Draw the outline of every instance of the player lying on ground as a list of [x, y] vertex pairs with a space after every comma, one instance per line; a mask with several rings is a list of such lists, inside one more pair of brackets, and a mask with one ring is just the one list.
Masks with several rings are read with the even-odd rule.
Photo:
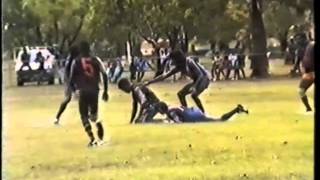
[[302, 78], [299, 85], [299, 93], [302, 101], [305, 107], [307, 112], [312, 111], [312, 109], [310, 105], [309, 106], [308, 98], [306, 94], [306, 92], [314, 82], [315, 75], [314, 72], [314, 48], [315, 42], [313, 41], [311, 41], [307, 47], [306, 49], [302, 63], [302, 64], [304, 71]]
[[215, 118], [207, 117], [200, 109], [196, 108], [177, 107], [169, 108], [166, 103], [162, 102], [161, 101], [158, 105], [159, 112], [162, 114], [166, 114], [167, 118], [170, 122], [179, 123], [186, 123], [207, 122], [220, 122], [229, 120], [232, 116], [238, 113], [242, 113], [244, 112], [248, 114], [248, 110], [245, 110], [243, 106], [239, 104], [239, 105], [232, 110], [224, 114], [219, 118]]
[[[118, 88], [123, 91], [127, 93], [131, 93], [132, 95], [133, 102], [132, 103], [132, 113], [130, 121], [130, 123], [147, 123], [152, 122], [154, 117], [158, 112], [156, 108], [156, 104], [160, 102], [157, 96], [148, 88], [144, 86], [135, 85], [130, 82], [128, 78], [122, 78], [118, 83]], [[137, 113], [138, 107], [139, 104], [139, 112], [137, 118], [135, 118]]]
[[70, 89], [69, 82], [69, 80], [71, 65], [73, 61], [79, 54], [79, 50], [77, 46], [72, 46], [70, 49], [70, 54], [67, 58], [67, 61], [65, 67], [64, 74], [65, 92], [65, 97], [60, 106], [56, 116], [55, 124], [58, 125], [60, 121], [60, 118], [62, 114], [66, 108], [68, 104], [71, 100], [72, 96], [72, 92], [76, 91], [75, 90], [74, 84]]
[[[90, 139], [90, 141], [88, 145], [89, 147], [99, 145], [103, 143], [104, 131], [102, 123], [99, 121], [97, 121], [98, 117], [98, 99], [99, 91], [100, 73], [102, 74], [104, 87], [102, 98], [104, 101], [108, 101], [108, 78], [103, 64], [100, 60], [95, 57], [91, 56], [90, 51], [90, 46], [88, 42], [81, 42], [79, 47], [80, 55], [76, 58], [72, 64], [71, 68], [69, 86], [75, 85], [79, 91], [79, 109], [82, 122], [86, 132]], [[91, 125], [89, 120], [95, 123], [97, 128], [97, 134], [99, 139], [97, 142], [92, 131]]]
[[174, 66], [174, 68], [169, 71], [168, 72], [157, 77], [144, 84], [146, 86], [151, 84], [157, 82], [161, 81], [179, 72], [183, 75], [190, 77], [193, 81], [185, 86], [178, 92], [178, 96], [182, 106], [187, 107], [186, 96], [191, 93], [191, 96], [200, 110], [203, 112], [205, 111], [200, 99], [199, 100], [199, 95], [206, 89], [208, 88], [210, 81], [208, 75], [206, 71], [200, 64], [196, 63], [193, 59], [189, 58], [186, 58], [182, 51], [178, 50], [172, 52], [168, 55], [167, 59], [171, 59]]

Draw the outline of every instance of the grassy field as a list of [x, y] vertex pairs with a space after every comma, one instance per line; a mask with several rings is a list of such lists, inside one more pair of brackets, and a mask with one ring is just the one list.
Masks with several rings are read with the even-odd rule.
[[[4, 91], [3, 113], [4, 123], [3, 133], [4, 141], [4, 179], [55, 179], [108, 179], [143, 180], [166, 179], [185, 180], [216, 179], [227, 180], [250, 179], [281, 180], [290, 179], [305, 180], [313, 179], [313, 132], [314, 128], [313, 115], [304, 113], [297, 92], [298, 79], [282, 80], [227, 82], [212, 83], [209, 88], [201, 97], [209, 114], [217, 116], [229, 110], [240, 102], [250, 109], [250, 115], [238, 115], [229, 122], [175, 125], [170, 124], [134, 125], [128, 125], [131, 111], [131, 103], [130, 96], [122, 93], [114, 86], [110, 86], [110, 99], [108, 103], [101, 102], [99, 109], [101, 118], [105, 126], [111, 144], [93, 149], [86, 148], [88, 140], [80, 122], [76, 100], [71, 102], [62, 117], [62, 124], [59, 128], [53, 125], [54, 116], [63, 97], [63, 88], [59, 86], [28, 86], [20, 88], [9, 88]], [[172, 105], [178, 105], [178, 100], [175, 93], [184, 83], [164, 83], [150, 86], [158, 96]], [[312, 89], [308, 94], [313, 97]]]

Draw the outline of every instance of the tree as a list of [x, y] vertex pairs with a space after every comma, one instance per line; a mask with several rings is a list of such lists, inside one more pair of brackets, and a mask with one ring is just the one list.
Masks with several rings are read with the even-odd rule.
[[83, 0], [9, 0], [4, 3], [5, 6], [4, 19], [7, 26], [6, 35], [13, 38], [15, 45], [18, 45], [17, 40], [21, 46], [25, 44], [32, 45], [49, 45], [58, 44], [61, 51], [66, 50], [65, 46], [69, 47], [75, 42], [81, 34], [81, 31], [87, 21], [86, 16], [90, 11], [89, 1]]
[[288, 31], [291, 26], [297, 24], [303, 24], [305, 21], [305, 14], [308, 10], [312, 11], [312, 1], [308, 0], [304, 1], [288, 0], [274, 0], [267, 4], [266, 10], [265, 10], [263, 15], [264, 21], [266, 25], [266, 29], [269, 36], [275, 37], [279, 39], [281, 43], [281, 49], [283, 53], [287, 47], [287, 43]]
[[250, 3], [250, 27], [252, 39], [252, 47], [251, 64], [252, 70], [251, 77], [261, 78], [265, 78], [268, 77], [268, 59], [266, 55], [267, 50], [266, 33], [263, 20], [262, 15], [263, 0], [252, 0]]
[[2, 30], [5, 40], [4, 46], [6, 49], [10, 49], [16, 46], [22, 46], [28, 43], [32, 45], [39, 43], [42, 40], [34, 37], [34, 35], [38, 33], [40, 21], [38, 17], [34, 16], [28, 9], [24, 10], [23, 7], [23, 0], [5, 0], [4, 3], [5, 8], [3, 8], [4, 12], [3, 13], [3, 23]]

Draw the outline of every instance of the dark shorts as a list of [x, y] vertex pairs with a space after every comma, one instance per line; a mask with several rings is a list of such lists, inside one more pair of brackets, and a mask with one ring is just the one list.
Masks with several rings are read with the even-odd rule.
[[192, 92], [192, 88], [194, 87], [195, 83], [195, 81], [184, 86], [178, 93], [185, 94], [190, 94], [198, 96], [199, 95], [206, 89], [207, 89], [210, 83], [210, 81], [208, 77], [204, 77], [204, 78], [200, 80], [200, 81], [195, 88], [195, 90], [196, 91]]
[[98, 109], [98, 101], [99, 91], [84, 91], [80, 90], [79, 95], [79, 109], [81, 117], [82, 120], [86, 120], [89, 119], [92, 121], [96, 121], [97, 117]]
[[196, 88], [196, 92], [195, 92], [191, 94], [197, 95], [201, 94], [205, 89], [207, 89], [210, 83], [210, 82], [209, 78], [205, 77], [206, 78], [203, 78], [195, 88]]
[[315, 78], [314, 72], [310, 72], [308, 73], [304, 73], [300, 82], [299, 87], [304, 89], [308, 89], [314, 82], [314, 78]]
[[144, 106], [141, 114], [138, 118], [137, 117], [136, 123], [148, 123], [153, 122], [154, 118], [153, 120], [154, 116], [158, 113], [158, 111], [155, 105], [156, 104], [150, 104], [145, 107]]

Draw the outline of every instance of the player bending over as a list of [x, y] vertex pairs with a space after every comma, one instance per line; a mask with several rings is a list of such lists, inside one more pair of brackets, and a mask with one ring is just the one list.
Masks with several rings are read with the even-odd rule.
[[158, 108], [161, 114], [166, 114], [169, 121], [176, 123], [186, 123], [207, 122], [220, 122], [229, 120], [235, 114], [244, 112], [248, 114], [248, 110], [245, 110], [243, 106], [239, 104], [237, 107], [232, 110], [231, 111], [224, 114], [219, 118], [215, 118], [207, 117], [205, 115], [202, 111], [197, 108], [188, 108], [184, 107], [174, 108], [168, 108], [167, 104], [163, 102], [159, 102], [161, 103], [158, 103]]
[[60, 121], [60, 118], [62, 114], [66, 108], [68, 104], [71, 100], [72, 96], [72, 92], [76, 91], [75, 90], [75, 88], [72, 84], [71, 88], [69, 85], [69, 80], [71, 65], [73, 61], [79, 54], [79, 50], [77, 46], [72, 46], [70, 49], [70, 54], [67, 58], [67, 61], [65, 67], [64, 74], [65, 92], [65, 97], [60, 106], [56, 116], [56, 120], [55, 120], [54, 124], [58, 125]]
[[309, 88], [314, 82], [315, 75], [314, 72], [314, 48], [315, 42], [313, 41], [311, 41], [307, 47], [306, 49], [302, 63], [302, 64], [304, 71], [302, 78], [299, 85], [299, 93], [302, 101], [305, 107], [307, 112], [312, 111], [312, 109], [310, 105], [309, 106], [308, 98], [306, 94], [306, 92]]
[[[127, 78], [122, 78], [118, 83], [118, 88], [123, 91], [127, 93], [131, 93], [132, 95], [133, 102], [132, 103], [132, 112], [131, 116], [130, 123], [148, 123], [153, 122], [154, 117], [158, 112], [157, 108], [156, 110], [157, 105], [160, 101], [159, 100], [153, 92], [148, 88], [144, 86], [135, 85], [130, 82]], [[137, 113], [138, 108], [138, 104], [140, 107], [139, 112], [137, 118], [135, 118]]]
[[205, 111], [200, 99], [199, 100], [199, 95], [206, 89], [208, 88], [210, 81], [207, 73], [205, 69], [199, 64], [192, 59], [190, 58], [186, 58], [182, 51], [178, 50], [174, 51], [169, 54], [167, 59], [171, 59], [174, 66], [174, 68], [169, 71], [168, 72], [157, 77], [144, 84], [146, 86], [151, 84], [157, 82], [161, 81], [179, 72], [183, 75], [185, 75], [189, 77], [194, 81], [186, 85], [178, 92], [178, 96], [181, 104], [182, 106], [187, 107], [186, 97], [189, 93], [190, 94], [196, 104], [201, 111], [203, 112]]
[[[102, 123], [99, 121], [97, 121], [98, 117], [98, 99], [99, 91], [100, 73], [102, 74], [104, 87], [102, 98], [104, 101], [108, 101], [108, 78], [103, 64], [100, 60], [95, 57], [91, 56], [90, 51], [90, 46], [88, 42], [81, 42], [79, 48], [80, 52], [80, 56], [77, 57], [72, 64], [69, 85], [70, 87], [75, 85], [79, 91], [79, 109], [82, 123], [86, 132], [90, 139], [88, 146], [90, 147], [103, 144], [104, 131]], [[95, 138], [91, 126], [90, 121], [95, 123], [97, 128], [98, 142]]]

